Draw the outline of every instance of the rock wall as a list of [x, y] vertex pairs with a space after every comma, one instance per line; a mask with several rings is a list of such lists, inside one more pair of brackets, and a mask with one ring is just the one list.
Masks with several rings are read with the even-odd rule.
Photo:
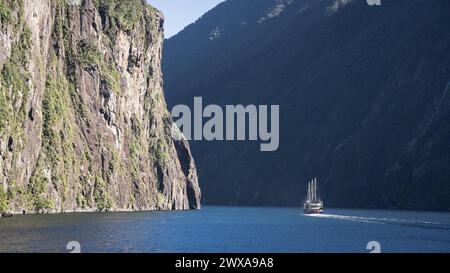
[[199, 20], [165, 42], [163, 64], [168, 104], [173, 105], [184, 104], [193, 106], [194, 96], [202, 96], [204, 105], [280, 105], [280, 148], [277, 152], [261, 153], [258, 142], [196, 141], [192, 143], [206, 204], [237, 205], [302, 206], [307, 190], [307, 182], [316, 176], [326, 207], [383, 208], [450, 210], [450, 0], [410, 0], [382, 1], [382, 6], [369, 6], [366, 1], [334, 0], [229, 0], [217, 6]]
[[163, 36], [163, 15], [141, 0], [116, 1], [112, 0], [97, 0], [73, 1], [51, 0], [34, 1], [30, 0], [0, 0], [0, 212], [27, 213], [40, 212], [193, 209], [200, 208], [200, 193], [195, 166], [187, 142], [175, 142], [170, 136], [172, 121], [165, 102], [162, 85], [161, 59]]

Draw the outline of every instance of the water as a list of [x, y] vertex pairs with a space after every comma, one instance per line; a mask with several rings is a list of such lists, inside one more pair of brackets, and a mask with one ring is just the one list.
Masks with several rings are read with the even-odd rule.
[[303, 215], [299, 208], [211, 207], [207, 207], [199, 211], [153, 212], [90, 214], [40, 215], [18, 216], [11, 218], [0, 218], [0, 252], [68, 252], [65, 247], [69, 241], [79, 241], [82, 252], [241, 252], [249, 253], [271, 252], [370, 252], [366, 248], [369, 241], [379, 241], [382, 252], [450, 252], [450, 213], [369, 210], [327, 209], [323, 215], [313, 216]]

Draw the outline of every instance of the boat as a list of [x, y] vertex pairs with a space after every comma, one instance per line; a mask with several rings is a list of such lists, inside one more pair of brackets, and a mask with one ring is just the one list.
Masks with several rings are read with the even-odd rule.
[[320, 197], [319, 190], [318, 192], [318, 187], [317, 178], [312, 179], [308, 184], [308, 189], [307, 198], [304, 204], [303, 210], [304, 214], [321, 214], [323, 211], [324, 204]]

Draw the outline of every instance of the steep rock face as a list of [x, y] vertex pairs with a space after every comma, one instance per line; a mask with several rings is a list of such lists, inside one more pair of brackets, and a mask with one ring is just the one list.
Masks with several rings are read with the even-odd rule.
[[63, 1], [59, 0], [29, 1], [0, 0], [0, 91], [0, 211], [25, 212], [48, 212], [110, 210], [194, 209], [200, 207], [200, 195], [195, 166], [187, 143], [173, 141], [170, 133], [172, 122], [164, 100], [160, 65], [162, 48], [162, 33], [163, 17], [159, 12], [140, 0], [119, 1], [107, 0]]
[[395, 207], [409, 209], [450, 209], [450, 2], [443, 0], [424, 1], [418, 0], [386, 0], [379, 6], [370, 6], [362, 0], [228, 0], [177, 35], [166, 41], [163, 62], [168, 105], [183, 104], [193, 105], [193, 96], [202, 96], [204, 104], [261, 104], [280, 104], [280, 150], [272, 153], [260, 153], [258, 144], [231, 142], [192, 142], [206, 203], [258, 205], [302, 205], [308, 180], [317, 176], [327, 206], [383, 208]]

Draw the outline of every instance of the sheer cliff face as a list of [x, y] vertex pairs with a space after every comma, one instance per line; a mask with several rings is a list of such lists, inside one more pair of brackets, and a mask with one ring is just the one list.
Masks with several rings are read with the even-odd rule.
[[63, 1], [59, 0], [22, 1], [0, 0], [0, 7], [0, 189], [0, 211], [25, 212], [43, 212], [111, 210], [195, 209], [200, 207], [200, 195], [195, 166], [187, 142], [176, 142], [171, 138], [170, 131], [172, 122], [164, 99], [160, 66], [163, 36], [162, 31], [163, 19], [161, 14], [141, 0], [118, 1], [108, 0]]
[[301, 205], [307, 190], [307, 181], [318, 176], [321, 193], [327, 206], [384, 208], [393, 207], [409, 209], [449, 209], [450, 203], [450, 0], [408, 0], [382, 1], [382, 6], [368, 6], [366, 1], [330, 0], [228, 0], [209, 12], [200, 20], [166, 42], [163, 61], [168, 104], [193, 104], [193, 96], [202, 96], [204, 104], [228, 105], [243, 104], [280, 104], [280, 149], [273, 153], [261, 153], [257, 144], [229, 142], [192, 142], [193, 146], [206, 203], [252, 205]]

